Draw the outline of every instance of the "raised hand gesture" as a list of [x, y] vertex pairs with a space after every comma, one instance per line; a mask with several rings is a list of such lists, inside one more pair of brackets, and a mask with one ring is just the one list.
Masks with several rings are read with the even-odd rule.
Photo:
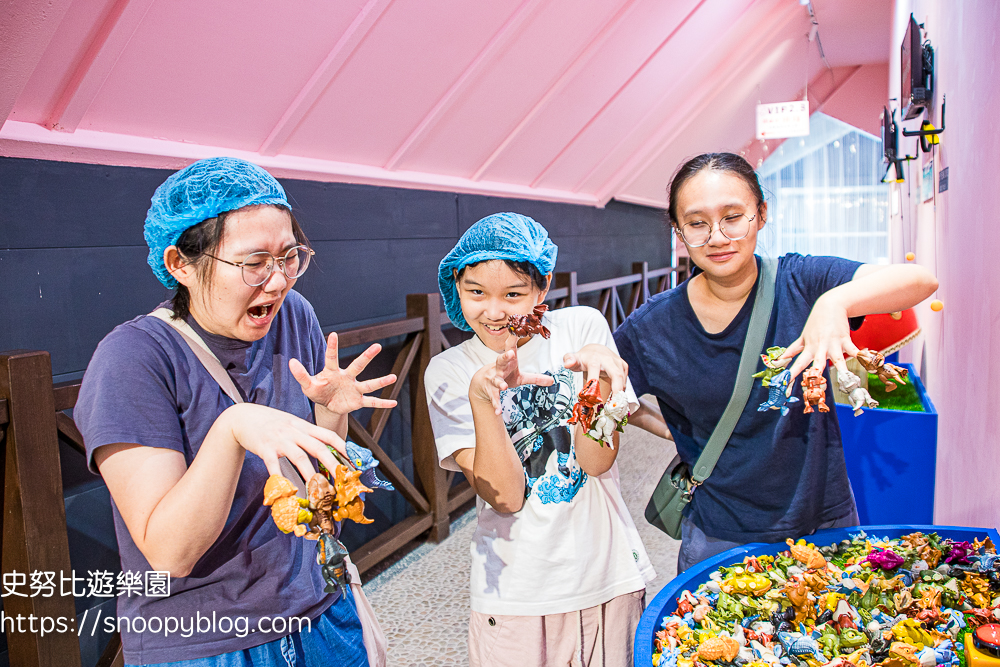
[[625, 389], [628, 376], [628, 364], [618, 355], [605, 346], [598, 344], [588, 344], [575, 353], [564, 354], [563, 365], [572, 372], [585, 372], [584, 385], [592, 379], [605, 379], [610, 383], [611, 395]]
[[289, 360], [289, 368], [305, 394], [312, 402], [336, 414], [344, 415], [361, 408], [394, 408], [397, 402], [365, 395], [395, 383], [397, 377], [393, 374], [365, 381], [358, 381], [357, 377], [382, 348], [379, 344], [373, 344], [344, 369], [339, 368], [338, 343], [336, 332], [330, 334], [327, 340], [328, 345], [325, 356], [325, 368], [315, 375], [310, 376], [302, 364], [296, 359]]
[[532, 384], [540, 386], [550, 386], [554, 381], [553, 376], [536, 373], [523, 373], [519, 366], [517, 355], [517, 348], [518, 336], [510, 335], [505, 343], [505, 351], [498, 356], [494, 364], [489, 364], [476, 373], [470, 387], [470, 396], [492, 403], [496, 415], [501, 415], [500, 392], [509, 388], [527, 384]]
[[858, 349], [851, 339], [847, 310], [834, 299], [829, 298], [827, 293], [814, 304], [801, 335], [791, 343], [775, 364], [787, 363], [795, 357], [794, 363], [789, 367], [791, 378], [789, 385], [789, 396], [796, 377], [809, 366], [821, 370], [825, 369], [828, 358], [841, 373], [847, 370], [845, 357], [857, 356]]

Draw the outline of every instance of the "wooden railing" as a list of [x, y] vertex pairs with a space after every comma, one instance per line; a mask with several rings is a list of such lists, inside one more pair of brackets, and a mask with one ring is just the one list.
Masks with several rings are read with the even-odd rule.
[[[579, 305], [581, 296], [598, 292], [596, 308], [604, 314], [609, 326], [613, 331], [635, 310], [644, 303], [653, 295], [664, 291], [686, 279], [688, 272], [688, 258], [681, 258], [678, 266], [649, 270], [647, 262], [636, 262], [632, 264], [632, 274], [588, 283], [578, 284], [576, 272], [559, 272], [554, 275], [553, 286], [546, 299], [553, 300], [555, 308]], [[618, 289], [623, 287], [629, 287], [629, 295], [626, 302], [622, 299]], [[653, 288], [649, 287], [653, 280]]]
[[[59, 436], [83, 456], [83, 439], [73, 420], [63, 412], [75, 406], [81, 382], [52, 383], [51, 364], [48, 352], [19, 350], [0, 354], [0, 441], [5, 449], [2, 461], [5, 484], [2, 510], [2, 572], [67, 572], [71, 570], [58, 444]], [[398, 381], [382, 390], [382, 398], [398, 399], [406, 382], [409, 386], [414, 481], [410, 480], [379, 445], [393, 409], [374, 409], [366, 425], [349, 416], [349, 437], [372, 451], [383, 473], [415, 511], [413, 515], [389, 527], [353, 552], [353, 560], [363, 573], [423, 533], [437, 543], [449, 535], [449, 515], [475, 496], [467, 481], [453, 485], [455, 474], [439, 467], [422, 377], [431, 358], [450, 346], [441, 329], [446, 320], [437, 294], [408, 294], [404, 318], [338, 332], [340, 350], [392, 338], [405, 337], [391, 368]], [[630, 275], [578, 285], [575, 273], [557, 273], [549, 298], [556, 308], [579, 304], [580, 297], [596, 293], [599, 307], [613, 329], [651, 296], [686, 278], [687, 265], [649, 270], [647, 263], [634, 263]], [[80, 667], [81, 661], [77, 636], [72, 633], [49, 633], [44, 639], [33, 633], [7, 632], [10, 664], [28, 667]], [[3, 601], [5, 615], [76, 618], [74, 598], [67, 596], [7, 597]], [[98, 663], [98, 667], [119, 667], [123, 664], [120, 639], [116, 633]], [[630, 289], [625, 301], [618, 292], [620, 288]]]

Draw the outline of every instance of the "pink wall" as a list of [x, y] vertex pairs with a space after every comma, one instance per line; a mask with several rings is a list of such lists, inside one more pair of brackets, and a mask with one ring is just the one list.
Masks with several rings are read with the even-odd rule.
[[[934, 314], [925, 302], [918, 311], [924, 331], [922, 353], [919, 345], [910, 346], [909, 355], [923, 365], [923, 376], [940, 415], [935, 508], [936, 523], [995, 527], [1000, 525], [1000, 338], [1000, 209], [995, 201], [1000, 182], [1000, 128], [996, 122], [1000, 105], [1000, 4], [993, 0], [897, 0], [890, 57], [889, 92], [895, 98], [899, 92], [899, 48], [910, 12], [925, 25], [936, 56], [936, 101], [930, 121], [939, 126], [941, 96], [947, 95], [947, 130], [933, 156], [934, 196], [926, 203], [920, 195], [922, 156], [908, 165], [908, 182], [893, 187], [899, 198], [898, 212], [892, 216], [894, 238], [893, 261], [901, 262], [906, 251], [914, 251], [918, 262], [935, 271], [941, 284], [936, 297], [944, 301], [944, 310]], [[937, 193], [938, 176], [942, 168], [949, 168], [949, 190]], [[903, 146], [913, 155], [915, 139], [902, 139]], [[915, 130], [920, 119], [905, 124]]]

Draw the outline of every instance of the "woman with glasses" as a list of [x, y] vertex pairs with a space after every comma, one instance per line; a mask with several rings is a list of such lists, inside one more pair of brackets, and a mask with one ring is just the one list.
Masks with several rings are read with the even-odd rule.
[[[100, 343], [85, 374], [74, 416], [84, 436], [90, 468], [102, 475], [111, 493], [124, 580], [147, 579], [151, 571], [169, 574], [169, 595], [121, 594], [117, 602], [126, 663], [195, 666], [282, 665], [354, 665], [368, 665], [359, 618], [351, 595], [327, 594], [313, 543], [280, 531], [261, 502], [268, 475], [280, 474], [279, 459], [284, 456], [306, 480], [314, 474], [316, 460], [332, 471], [337, 463], [328, 445], [344, 453], [348, 413], [362, 407], [391, 407], [396, 403], [364, 395], [394, 382], [393, 375], [361, 383], [355, 378], [380, 349], [374, 345], [346, 369], [339, 369], [336, 334], [325, 340], [311, 305], [292, 289], [314, 256], [278, 182], [261, 168], [240, 159], [203, 159], [170, 176], [155, 192], [145, 225], [150, 265], [160, 282], [177, 292], [154, 313], [121, 324]], [[244, 402], [229, 398], [209, 367], [227, 374]], [[220, 364], [201, 361], [206, 349]]]
[[[699, 155], [680, 166], [668, 188], [668, 220], [696, 267], [688, 281], [656, 297], [632, 314], [615, 333], [615, 341], [637, 394], [651, 393], [657, 398], [662, 417], [644, 409], [630, 422], [664, 435], [664, 420], [682, 460], [693, 467], [730, 400], [756, 294], [761, 259], [754, 254], [758, 234], [767, 221], [767, 206], [755, 171], [741, 156], [725, 153]], [[800, 403], [785, 416], [776, 410], [757, 411], [766, 394], [755, 388], [711, 476], [695, 492], [681, 526], [682, 538], [677, 571], [740, 544], [796, 538], [822, 528], [857, 525], [858, 517], [848, 477], [835, 412], [803, 414]], [[845, 357], [857, 354], [849, 334], [865, 314], [895, 312], [915, 305], [932, 294], [938, 282], [927, 270], [915, 265], [873, 266], [839, 258], [788, 254], [779, 259], [773, 308], [764, 347], [781, 346], [789, 348], [776, 364], [788, 364], [793, 379], [810, 364], [825, 374], [828, 358], [840, 370], [846, 370]]]

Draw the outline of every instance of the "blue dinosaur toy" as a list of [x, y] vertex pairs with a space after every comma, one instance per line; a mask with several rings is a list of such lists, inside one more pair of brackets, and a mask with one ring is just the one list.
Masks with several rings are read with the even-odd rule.
[[374, 457], [371, 451], [349, 440], [346, 443], [346, 448], [352, 463], [357, 469], [363, 471], [359, 481], [370, 489], [380, 489], [395, 490], [393, 485], [389, 482], [378, 478], [374, 469], [380, 464]]
[[[801, 658], [808, 657], [815, 658], [819, 664], [824, 664], [828, 661], [821, 651], [818, 643], [814, 637], [806, 635], [803, 628], [800, 623], [803, 632], [777, 632], [777, 639], [784, 648], [787, 654], [796, 658]], [[774, 382], [772, 379], [772, 387]]]
[[780, 410], [782, 416], [787, 415], [790, 409], [787, 404], [799, 402], [799, 398], [785, 395], [791, 379], [791, 375], [790, 370], [786, 369], [771, 379], [769, 389], [768, 400], [758, 406], [758, 412], [762, 412], [769, 409], [776, 410]]

